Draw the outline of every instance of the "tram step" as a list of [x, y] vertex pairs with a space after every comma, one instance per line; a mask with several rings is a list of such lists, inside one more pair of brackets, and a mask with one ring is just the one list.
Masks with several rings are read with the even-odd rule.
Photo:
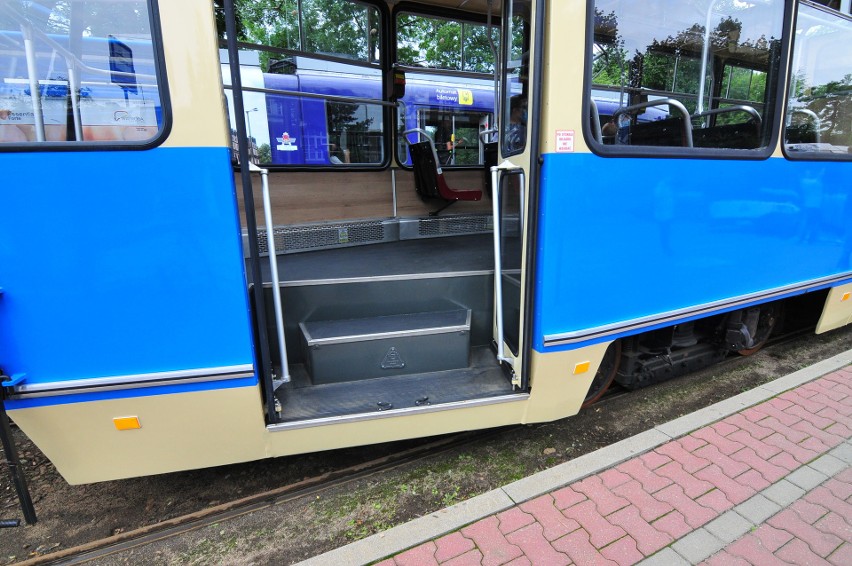
[[413, 374], [464, 368], [469, 365], [471, 316], [469, 308], [447, 311], [403, 314], [360, 319], [315, 321], [299, 323], [307, 368], [315, 384], [351, 381], [395, 375]]

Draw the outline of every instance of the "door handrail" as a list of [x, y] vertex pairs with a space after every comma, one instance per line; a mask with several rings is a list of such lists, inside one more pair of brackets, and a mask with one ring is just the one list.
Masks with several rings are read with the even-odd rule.
[[[519, 172], [522, 187], [525, 186], [525, 174], [523, 168], [516, 166], [507, 160], [499, 165], [491, 167], [493, 233], [494, 245], [494, 259], [495, 263], [494, 282], [495, 312], [497, 357], [498, 361], [512, 364], [513, 360], [505, 355], [504, 338], [503, 304], [502, 299], [502, 267], [500, 214], [501, 194], [500, 175], [505, 172]], [[523, 223], [523, 210], [520, 210], [520, 222]], [[523, 235], [523, 226], [519, 230]]]
[[249, 171], [260, 173], [262, 182], [262, 196], [268, 252], [272, 282], [272, 288], [278, 346], [280, 351], [282, 368], [280, 382], [289, 383], [291, 379], [289, 369], [284, 332], [283, 313], [279, 277], [277, 263], [277, 257], [274, 238], [274, 226], [272, 220], [271, 203], [268, 179], [268, 170], [260, 167], [249, 161]]

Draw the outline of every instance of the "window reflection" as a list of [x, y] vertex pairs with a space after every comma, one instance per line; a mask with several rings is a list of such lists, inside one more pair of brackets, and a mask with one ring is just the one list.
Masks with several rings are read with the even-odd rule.
[[590, 114], [598, 142], [605, 144], [754, 149], [768, 145], [774, 94], [771, 80], [776, 79], [779, 66], [784, 4], [781, 0], [742, 1], [736, 0], [717, 0], [685, 3], [671, 0], [657, 0], [639, 3], [622, 0], [596, 0], [594, 12], [594, 40], [590, 56], [592, 60], [592, 107]]
[[[0, 44], [4, 52], [0, 69], [0, 143], [66, 142], [81, 141], [112, 142], [137, 142], [151, 140], [159, 131], [163, 120], [147, 4], [143, 2], [106, 1], [97, 3], [63, 1], [54, 2], [0, 2]], [[34, 49], [28, 53], [24, 46], [28, 41]]]
[[806, 5], [800, 5], [794, 42], [792, 71], [788, 101], [785, 134], [786, 148], [790, 155], [827, 155], [852, 157], [852, 53], [849, 48], [852, 43], [852, 23], [848, 20]]

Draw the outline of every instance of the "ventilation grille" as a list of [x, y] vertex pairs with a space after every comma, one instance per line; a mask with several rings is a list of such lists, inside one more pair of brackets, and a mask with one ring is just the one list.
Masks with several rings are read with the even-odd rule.
[[493, 227], [491, 216], [459, 216], [457, 217], [451, 217], [428, 219], [420, 219], [418, 223], [418, 236], [425, 237], [464, 234], [470, 234], [484, 232], [490, 232]]
[[[370, 221], [366, 222], [329, 224], [291, 227], [277, 227], [273, 229], [275, 249], [276, 253], [287, 253], [322, 248], [329, 248], [360, 244], [381, 242], [389, 240], [385, 221]], [[266, 230], [258, 230], [258, 237], [259, 252], [264, 255], [269, 253]]]

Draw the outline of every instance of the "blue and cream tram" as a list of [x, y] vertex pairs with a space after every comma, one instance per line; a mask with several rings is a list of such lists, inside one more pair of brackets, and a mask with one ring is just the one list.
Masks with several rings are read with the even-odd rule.
[[569, 416], [595, 400], [613, 380], [631, 389], [648, 385], [738, 352], [746, 355], [760, 348], [791, 306], [810, 311], [821, 333], [852, 322], [852, 19], [848, 0], [830, 3], [775, 0], [599, 0], [237, 1], [1, 0], [0, 5], [0, 203], [0, 360], [6, 411], [71, 483], [93, 482]]

